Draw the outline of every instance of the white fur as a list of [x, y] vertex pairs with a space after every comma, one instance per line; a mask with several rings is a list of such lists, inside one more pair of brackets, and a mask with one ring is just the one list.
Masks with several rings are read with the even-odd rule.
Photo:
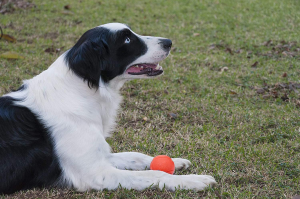
[[111, 31], [117, 31], [123, 29], [128, 28], [125, 24], [117, 23], [106, 23], [108, 24], [104, 24], [97, 27], [103, 27], [109, 29]]
[[[65, 53], [63, 54], [44, 72], [29, 80], [24, 82], [26, 88], [22, 91], [8, 94], [8, 96], [24, 99], [16, 103], [30, 108], [44, 123], [49, 128], [55, 144], [55, 150], [59, 160], [60, 165], [63, 171], [63, 180], [80, 191], [92, 189], [100, 190], [107, 189], [116, 189], [120, 185], [125, 188], [131, 189], [142, 190], [150, 186], [159, 187], [161, 190], [164, 186], [170, 190], [175, 190], [175, 188], [201, 190], [210, 185], [215, 184], [213, 177], [204, 175], [190, 175], [182, 176], [172, 175], [159, 171], [131, 171], [123, 169], [141, 170], [148, 169], [151, 161], [152, 157], [143, 154], [131, 152], [112, 154], [109, 146], [105, 139], [109, 136], [115, 125], [115, 120], [122, 98], [119, 91], [123, 84], [127, 81], [129, 77], [125, 75], [119, 76], [110, 81], [109, 84], [105, 84], [101, 81], [98, 91], [89, 88], [86, 83], [72, 72], [64, 62]], [[167, 54], [162, 52], [158, 46], [158, 38], [140, 36], [148, 46], [150, 50], [144, 55], [139, 58], [135, 63], [158, 62], [165, 58]], [[187, 168], [191, 163], [186, 159], [174, 158], [176, 169]], [[105, 26], [115, 31], [126, 26], [118, 24], [110, 24]]]

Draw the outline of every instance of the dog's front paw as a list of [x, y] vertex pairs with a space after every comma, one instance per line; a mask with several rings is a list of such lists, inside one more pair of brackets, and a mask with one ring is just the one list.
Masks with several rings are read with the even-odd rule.
[[159, 188], [162, 189], [165, 187], [167, 189], [173, 191], [176, 189], [192, 190], [199, 191], [203, 190], [209, 186], [212, 186], [216, 184], [216, 183], [215, 179], [211, 176], [207, 175], [181, 175], [175, 176], [177, 175], [173, 176], [169, 176], [170, 179], [165, 179], [159, 182]]
[[191, 162], [189, 160], [180, 158], [172, 158], [173, 161], [175, 165], [175, 169], [177, 170], [186, 169], [191, 165]]

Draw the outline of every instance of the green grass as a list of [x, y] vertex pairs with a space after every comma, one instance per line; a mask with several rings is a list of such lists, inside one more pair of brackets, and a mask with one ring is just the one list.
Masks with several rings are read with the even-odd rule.
[[[216, 178], [218, 185], [213, 189], [208, 189], [202, 192], [186, 191], [173, 192], [154, 190], [148, 190], [141, 192], [121, 189], [112, 191], [78, 193], [74, 191], [62, 190], [31, 190], [27, 192], [18, 192], [10, 197], [23, 197], [110, 198], [196, 198], [200, 197], [213, 198], [291, 198], [295, 195], [300, 195], [300, 89], [289, 89], [281, 84], [300, 83], [300, 42], [299, 37], [300, 27], [299, 2], [295, 0], [200, 0], [179, 1], [169, 0], [137, 1], [131, 0], [125, 1], [115, 0], [105, 1], [93, 0], [72, 2], [64, 0], [47, 1], [35, 0], [36, 8], [30, 9], [17, 9], [13, 12], [0, 16], [0, 24], [5, 33], [17, 38], [16, 44], [0, 40], [0, 53], [13, 50], [26, 58], [21, 60], [10, 60], [0, 59], [0, 95], [19, 87], [23, 79], [30, 78], [46, 69], [60, 55], [46, 53], [45, 49], [52, 47], [66, 50], [74, 45], [75, 41], [87, 30], [98, 25], [115, 21], [129, 24], [135, 32], [140, 34], [166, 37], [173, 40], [173, 51], [164, 63], [165, 75], [159, 79], [131, 81], [122, 89], [124, 100], [119, 116], [118, 126], [113, 137], [108, 140], [114, 152], [127, 151], [137, 151], [155, 156], [161, 154], [190, 159], [193, 166], [185, 171], [177, 171], [176, 174], [209, 174]], [[70, 4], [72, 14], [65, 14], [63, 6]], [[170, 118], [169, 113], [176, 113], [177, 119]], [[256, 92], [264, 88], [262, 95]], [[256, 67], [251, 66], [258, 61]], [[289, 52], [295, 53], [290, 57]]]

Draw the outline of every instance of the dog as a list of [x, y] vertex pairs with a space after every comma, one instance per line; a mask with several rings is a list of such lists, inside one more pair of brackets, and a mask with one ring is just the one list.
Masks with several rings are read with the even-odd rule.
[[[35, 188], [56, 187], [73, 188], [79, 191], [108, 189], [115, 190], [120, 186], [127, 189], [143, 190], [150, 187], [164, 188], [168, 190], [183, 189], [203, 190], [207, 187], [216, 183], [215, 179], [208, 175], [173, 175], [160, 171], [148, 170], [153, 157], [135, 152], [111, 153], [106, 138], [110, 136], [113, 131], [117, 114], [122, 98], [119, 91], [125, 82], [135, 79], [150, 79], [163, 74], [163, 68], [158, 64], [169, 55], [172, 44], [171, 39], [139, 35], [132, 31], [127, 25], [119, 23], [110, 23], [96, 27], [85, 32], [73, 47], [64, 53], [45, 71], [29, 80], [25, 80], [19, 89], [0, 97], [0, 194], [9, 194], [21, 190]], [[173, 158], [176, 169], [187, 168], [192, 164], [189, 160], [178, 158]]]

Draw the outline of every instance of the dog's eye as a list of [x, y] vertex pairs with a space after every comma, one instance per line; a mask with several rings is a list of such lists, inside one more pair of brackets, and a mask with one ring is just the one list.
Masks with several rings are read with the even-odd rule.
[[125, 42], [126, 44], [130, 43], [130, 39], [127, 37], [126, 36]]

